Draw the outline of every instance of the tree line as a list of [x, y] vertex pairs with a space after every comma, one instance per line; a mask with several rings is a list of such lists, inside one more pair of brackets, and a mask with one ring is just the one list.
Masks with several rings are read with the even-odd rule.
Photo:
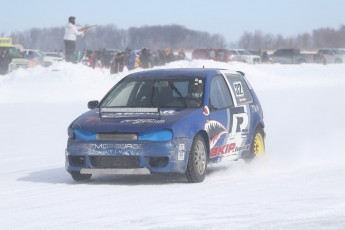
[[289, 37], [285, 38], [280, 34], [276, 35], [265, 33], [261, 31], [249, 32], [244, 32], [236, 45], [239, 47], [250, 50], [272, 50], [280, 48], [294, 48], [307, 49], [330, 48], [345, 48], [345, 25], [341, 25], [338, 29], [328, 28], [330, 27], [316, 29], [309, 33], [303, 33], [296, 36]]
[[[205, 32], [191, 30], [179, 25], [131, 27], [127, 30], [117, 28], [116, 26], [111, 24], [112, 25], [98, 26], [92, 29], [82, 37], [77, 39], [77, 49], [96, 50], [104, 48], [109, 48], [123, 50], [127, 48], [134, 49], [141, 49], [145, 47], [156, 50], [168, 48], [175, 49], [189, 49], [209, 47], [217, 47], [224, 48], [227, 46], [226, 41], [222, 35], [218, 34], [212, 34]], [[54, 27], [41, 29], [35, 28], [25, 31], [12, 33], [8, 36], [12, 37], [13, 44], [21, 44], [24, 48], [39, 49], [43, 51], [63, 50], [64, 48], [63, 40], [64, 32], [64, 27]], [[2, 37], [5, 35], [2, 32]]]
[[[236, 48], [242, 48], [250, 50], [272, 50], [280, 48], [287, 48], [314, 49], [327, 47], [332, 48], [345, 48], [345, 25], [340, 26], [338, 29], [328, 28], [321, 28], [313, 30], [311, 33], [303, 33], [296, 36], [288, 37], [284, 37], [280, 34], [276, 35], [265, 33], [259, 30], [254, 32], [244, 32], [237, 42], [229, 44], [221, 34], [211, 34], [207, 32], [191, 30], [180, 25], [167, 25], [132, 27], [128, 29], [119, 29], [114, 24], [103, 26], [98, 26], [89, 31], [85, 36], [77, 40], [77, 49], [95, 50], [105, 48], [111, 48], [121, 50], [128, 48], [133, 49], [141, 49], [145, 47], [156, 50], [161, 49], [170, 48], [175, 50], [180, 49], [192, 50], [198, 48], [225, 48], [229, 47]], [[63, 40], [64, 32], [64, 27], [42, 28], [44, 29], [34, 28], [26, 31], [10, 33], [10, 36], [15, 44], [20, 44], [26, 48], [39, 49], [43, 51], [64, 50]], [[6, 36], [2, 32], [1, 37]]]

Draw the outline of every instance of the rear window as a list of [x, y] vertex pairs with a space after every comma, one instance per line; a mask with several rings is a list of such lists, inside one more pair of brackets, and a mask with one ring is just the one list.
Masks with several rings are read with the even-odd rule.
[[247, 84], [241, 76], [236, 74], [225, 74], [226, 77], [229, 83], [238, 105], [241, 105], [253, 102], [253, 99]]

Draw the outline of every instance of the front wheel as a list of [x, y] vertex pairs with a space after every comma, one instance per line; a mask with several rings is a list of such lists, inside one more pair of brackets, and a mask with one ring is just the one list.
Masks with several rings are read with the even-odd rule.
[[71, 174], [72, 178], [76, 181], [81, 181], [90, 180], [92, 175], [93, 174], [82, 174], [78, 171], [72, 171]]
[[200, 135], [198, 135], [194, 138], [193, 143], [189, 155], [186, 173], [187, 178], [189, 182], [193, 183], [202, 182], [204, 179], [206, 175], [207, 167], [207, 153], [206, 146], [204, 138]]

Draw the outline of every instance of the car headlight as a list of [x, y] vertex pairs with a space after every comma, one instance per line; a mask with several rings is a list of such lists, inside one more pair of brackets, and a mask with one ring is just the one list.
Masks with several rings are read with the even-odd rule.
[[79, 129], [74, 129], [74, 133], [75, 139], [82, 140], [96, 140], [96, 134], [95, 134], [91, 132]]
[[169, 130], [160, 130], [156, 131], [152, 131], [140, 133], [138, 136], [138, 140], [142, 140], [157, 141], [167, 141], [171, 140], [173, 136], [173, 132]]

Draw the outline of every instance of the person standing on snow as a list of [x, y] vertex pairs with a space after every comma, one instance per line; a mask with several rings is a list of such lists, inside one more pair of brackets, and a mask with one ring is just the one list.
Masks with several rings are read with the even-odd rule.
[[9, 67], [10, 62], [11, 64], [11, 60], [8, 50], [4, 49], [1, 51], [0, 52], [0, 75], [4, 75], [8, 73]]
[[64, 41], [65, 47], [65, 58], [67, 62], [75, 62], [74, 54], [76, 46], [76, 40], [78, 35], [84, 36], [84, 32], [79, 29], [75, 24], [75, 17], [71, 16], [68, 20], [68, 24], [65, 27]]

